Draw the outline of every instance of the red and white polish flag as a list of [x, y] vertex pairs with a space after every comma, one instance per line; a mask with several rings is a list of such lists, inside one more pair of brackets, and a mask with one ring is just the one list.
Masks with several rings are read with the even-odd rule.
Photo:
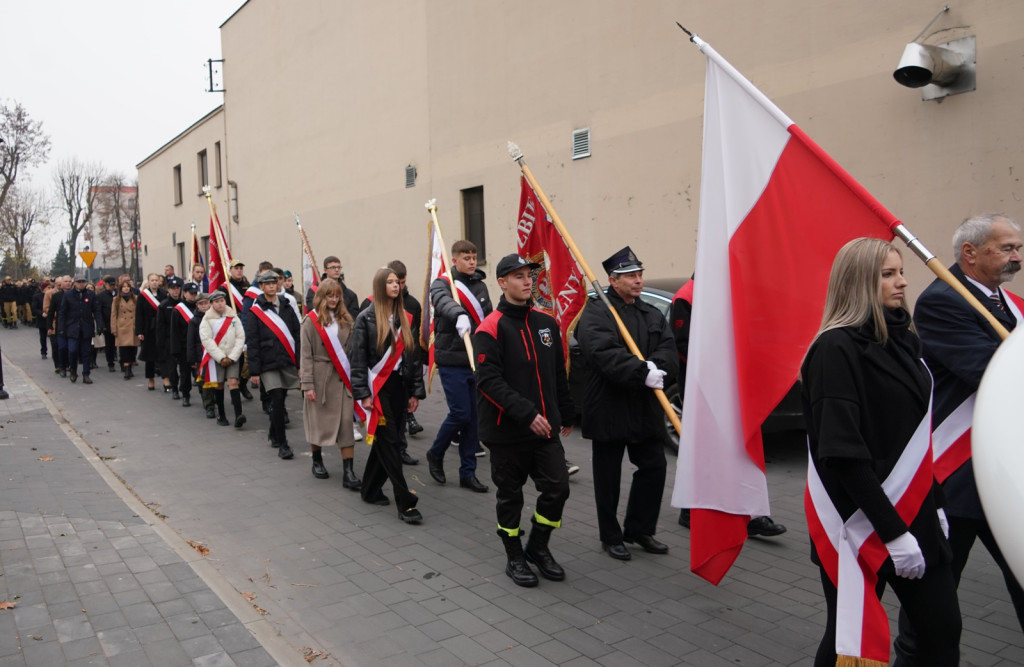
[[800, 363], [820, 324], [830, 269], [837, 251], [851, 239], [867, 236], [891, 240], [898, 221], [768, 99], [705, 42], [693, 38], [707, 58], [702, 176], [692, 324], [678, 464], [672, 506], [691, 508], [691, 571], [717, 585], [740, 553], [750, 517], [770, 514], [760, 425], [796, 381]]

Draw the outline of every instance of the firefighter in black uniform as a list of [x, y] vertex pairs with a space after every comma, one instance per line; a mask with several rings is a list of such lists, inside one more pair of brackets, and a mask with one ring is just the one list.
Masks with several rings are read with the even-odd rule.
[[178, 377], [177, 390], [180, 394], [182, 407], [187, 407], [191, 406], [190, 399], [191, 389], [194, 377], [191, 366], [188, 360], [188, 333], [189, 325], [196, 314], [197, 308], [196, 302], [199, 291], [199, 285], [194, 282], [187, 282], [182, 288], [182, 300], [169, 312], [170, 322], [169, 352], [173, 360]]
[[[567, 436], [572, 432], [571, 421], [575, 413], [567, 382], [564, 351], [557, 322], [551, 316], [532, 308], [532, 271], [540, 266], [512, 253], [498, 261], [496, 276], [503, 295], [496, 310], [484, 319], [474, 337], [478, 399], [479, 438], [490, 449], [491, 475], [496, 488], [498, 530], [508, 558], [506, 573], [518, 586], [535, 587], [539, 581], [526, 561], [535, 564], [543, 577], [560, 582], [566, 575], [548, 549], [550, 534], [561, 525], [563, 507], [570, 493], [564, 450], [558, 435]], [[531, 477], [539, 493], [525, 552], [521, 543], [520, 517], [524, 502], [522, 488]]]
[[180, 400], [180, 395], [178, 387], [179, 380], [176, 361], [171, 353], [170, 346], [172, 316], [178, 317], [173, 311], [180, 301], [181, 290], [184, 282], [179, 278], [173, 276], [167, 279], [167, 296], [160, 302], [157, 315], [155, 335], [156, 341], [157, 358], [164, 385], [164, 393], [171, 392], [173, 400]]

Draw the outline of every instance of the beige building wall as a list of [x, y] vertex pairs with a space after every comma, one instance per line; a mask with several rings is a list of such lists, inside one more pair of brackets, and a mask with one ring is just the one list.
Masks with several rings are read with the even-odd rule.
[[[373, 270], [397, 256], [410, 266], [410, 286], [417, 295], [426, 260], [426, 201], [436, 197], [446, 242], [464, 236], [461, 189], [484, 188], [487, 273], [514, 245], [520, 173], [507, 154], [506, 141], [515, 140], [592, 267], [626, 243], [632, 246], [654, 277], [688, 276], [692, 271], [699, 199], [705, 59], [674, 23], [678, 21], [712, 44], [943, 259], [950, 260], [949, 238], [957, 221], [974, 211], [1001, 210], [1020, 219], [1024, 91], [1024, 4], [1013, 0], [964, 0], [936, 21], [923, 41], [937, 43], [968, 35], [977, 36], [977, 91], [929, 102], [891, 78], [904, 47], [942, 8], [924, 0], [843, 2], [824, 0], [775, 1], [586, 0], [495, 2], [472, 0], [308, 0], [300, 4], [249, 0], [222, 27], [225, 85], [223, 123], [208, 119], [139, 166], [147, 270], [164, 263], [172, 229], [187, 236], [190, 209], [168, 205], [171, 163], [193, 166], [198, 143], [223, 131], [227, 177], [238, 184], [238, 222], [227, 223], [233, 253], [251, 265], [264, 258], [296, 272], [302, 260], [292, 212], [298, 212], [317, 256], [340, 255], [348, 284], [365, 297]], [[592, 157], [572, 161], [572, 131], [590, 127]], [[914, 297], [931, 277], [914, 259], [906, 263]], [[404, 169], [411, 163], [419, 172], [415, 187], [404, 188]], [[204, 210], [187, 196], [187, 207]]]
[[[225, 230], [230, 219], [229, 194], [226, 172], [223, 107], [219, 106], [138, 164], [139, 209], [142, 249], [140, 259], [144, 275], [153, 272], [162, 274], [165, 264], [174, 264], [177, 276], [188, 277], [192, 223], [196, 225], [196, 234], [201, 238], [209, 235], [210, 207], [202, 191], [203, 180], [209, 181], [212, 199]], [[207, 179], [201, 179], [199, 153], [206, 151]], [[204, 259], [208, 260], [205, 243], [203, 247]]]

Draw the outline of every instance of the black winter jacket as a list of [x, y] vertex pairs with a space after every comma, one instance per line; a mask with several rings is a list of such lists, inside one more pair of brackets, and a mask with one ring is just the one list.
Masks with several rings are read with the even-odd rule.
[[45, 294], [42, 290], [37, 290], [31, 299], [31, 307], [32, 315], [38, 328], [43, 329], [47, 329], [47, 323], [43, 311], [43, 305]]
[[11, 282], [5, 282], [0, 285], [0, 302], [8, 302], [17, 303], [19, 292], [18, 286]]
[[[435, 363], [440, 366], [470, 366], [464, 343], [456, 329], [456, 321], [459, 315], [468, 314], [465, 308], [453, 298], [450, 284], [446, 279], [438, 278], [433, 281], [430, 288], [430, 299], [434, 308], [435, 356]], [[463, 282], [479, 301], [485, 317], [491, 313], [493, 309], [484, 280], [486, 276], [483, 271], [477, 269], [472, 275], [468, 276], [453, 269], [451, 273], [455, 280]], [[472, 326], [471, 333], [476, 333], [476, 322], [470, 315], [470, 321]]]
[[244, 323], [249, 369], [251, 375], [259, 375], [266, 370], [272, 370], [290, 366], [297, 367], [300, 356], [300, 324], [294, 310], [278, 297], [273, 305], [269, 303], [264, 295], [260, 295], [253, 303], [252, 309], [259, 308], [265, 311], [272, 310], [278, 314], [288, 328], [295, 345], [295, 361], [293, 362], [286, 349], [274, 332], [267, 327], [260, 318], [255, 315], [248, 317]]
[[109, 331], [112, 305], [113, 299], [116, 295], [115, 291], [103, 289], [96, 293], [96, 297], [103, 324], [103, 329]]
[[98, 329], [102, 326], [94, 292], [87, 290], [78, 290], [73, 288], [64, 292], [59, 304], [57, 316], [58, 326], [58, 333], [70, 339], [92, 338]]
[[187, 333], [186, 358], [188, 363], [198, 365], [202, 358], [204, 350], [199, 334], [199, 325], [206, 314], [201, 312], [197, 308], [191, 321], [188, 326]]
[[[375, 309], [371, 307], [361, 311], [355, 321], [352, 342], [352, 349], [350, 358], [352, 373], [353, 396], [358, 402], [371, 395], [369, 384], [369, 369], [381, 361], [382, 355], [377, 349], [377, 335]], [[412, 349], [406, 348], [402, 357], [401, 372], [406, 393], [419, 399], [424, 399], [426, 394], [421, 367], [417, 360], [417, 347], [414, 334]], [[388, 343], [389, 347], [392, 342], [389, 337]]]
[[551, 437], [557, 437], [560, 427], [571, 424], [575, 413], [567, 382], [564, 353], [557, 322], [551, 316], [528, 305], [512, 305], [502, 297], [496, 310], [485, 319], [474, 336], [480, 438], [489, 445], [521, 442], [544, 439], [531, 432], [530, 425], [538, 414], [543, 415], [552, 427]]
[[[653, 391], [645, 386], [648, 366], [629, 351], [608, 308], [595, 296], [584, 310], [576, 331], [580, 347], [590, 369], [585, 388], [582, 410], [582, 437], [598, 440], [633, 441], [637, 442], [661, 437], [664, 428], [663, 411]], [[606, 293], [645, 359], [654, 362], [659, 370], [666, 371], [665, 386], [672, 384], [678, 372], [678, 357], [672, 333], [664, 316], [659, 310], [639, 299], [627, 305], [611, 287]]]
[[183, 361], [187, 359], [188, 343], [187, 337], [189, 325], [198, 312], [196, 304], [182, 300], [180, 303], [184, 304], [192, 312], [193, 318], [186, 323], [176, 306], [169, 311], [170, 322], [169, 343], [169, 350], [170, 354]]

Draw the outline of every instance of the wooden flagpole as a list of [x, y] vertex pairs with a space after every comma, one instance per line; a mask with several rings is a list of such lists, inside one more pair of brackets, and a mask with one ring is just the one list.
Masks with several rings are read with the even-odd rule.
[[[436, 212], [437, 211], [436, 198], [428, 201], [425, 206], [431, 215], [432, 221], [439, 240], [441, 254], [446, 266], [448, 270], [449, 283], [452, 293], [452, 298], [458, 303], [459, 299], [454, 279], [452, 275], [453, 267], [447, 253]], [[470, 368], [475, 372], [475, 364], [473, 347], [469, 332], [462, 336], [467, 354]]]
[[[299, 231], [304, 251], [309, 259], [314, 273], [314, 277], [320, 275], [319, 268], [312, 252], [305, 232], [301, 224], [300, 218], [297, 212], [293, 212], [298, 230]], [[304, 286], [308, 290], [310, 286]]]
[[[556, 228], [593, 287], [598, 296], [610, 311], [629, 350], [641, 361], [645, 359], [617, 312], [607, 298], [606, 294], [549, 200], [526, 164], [522, 153], [517, 145], [509, 140], [508, 147], [510, 156], [520, 167], [524, 176], [540, 200], [545, 210], [551, 217]], [[677, 433], [681, 435], [681, 423], [679, 417], [662, 389], [654, 389], [655, 394]]]

